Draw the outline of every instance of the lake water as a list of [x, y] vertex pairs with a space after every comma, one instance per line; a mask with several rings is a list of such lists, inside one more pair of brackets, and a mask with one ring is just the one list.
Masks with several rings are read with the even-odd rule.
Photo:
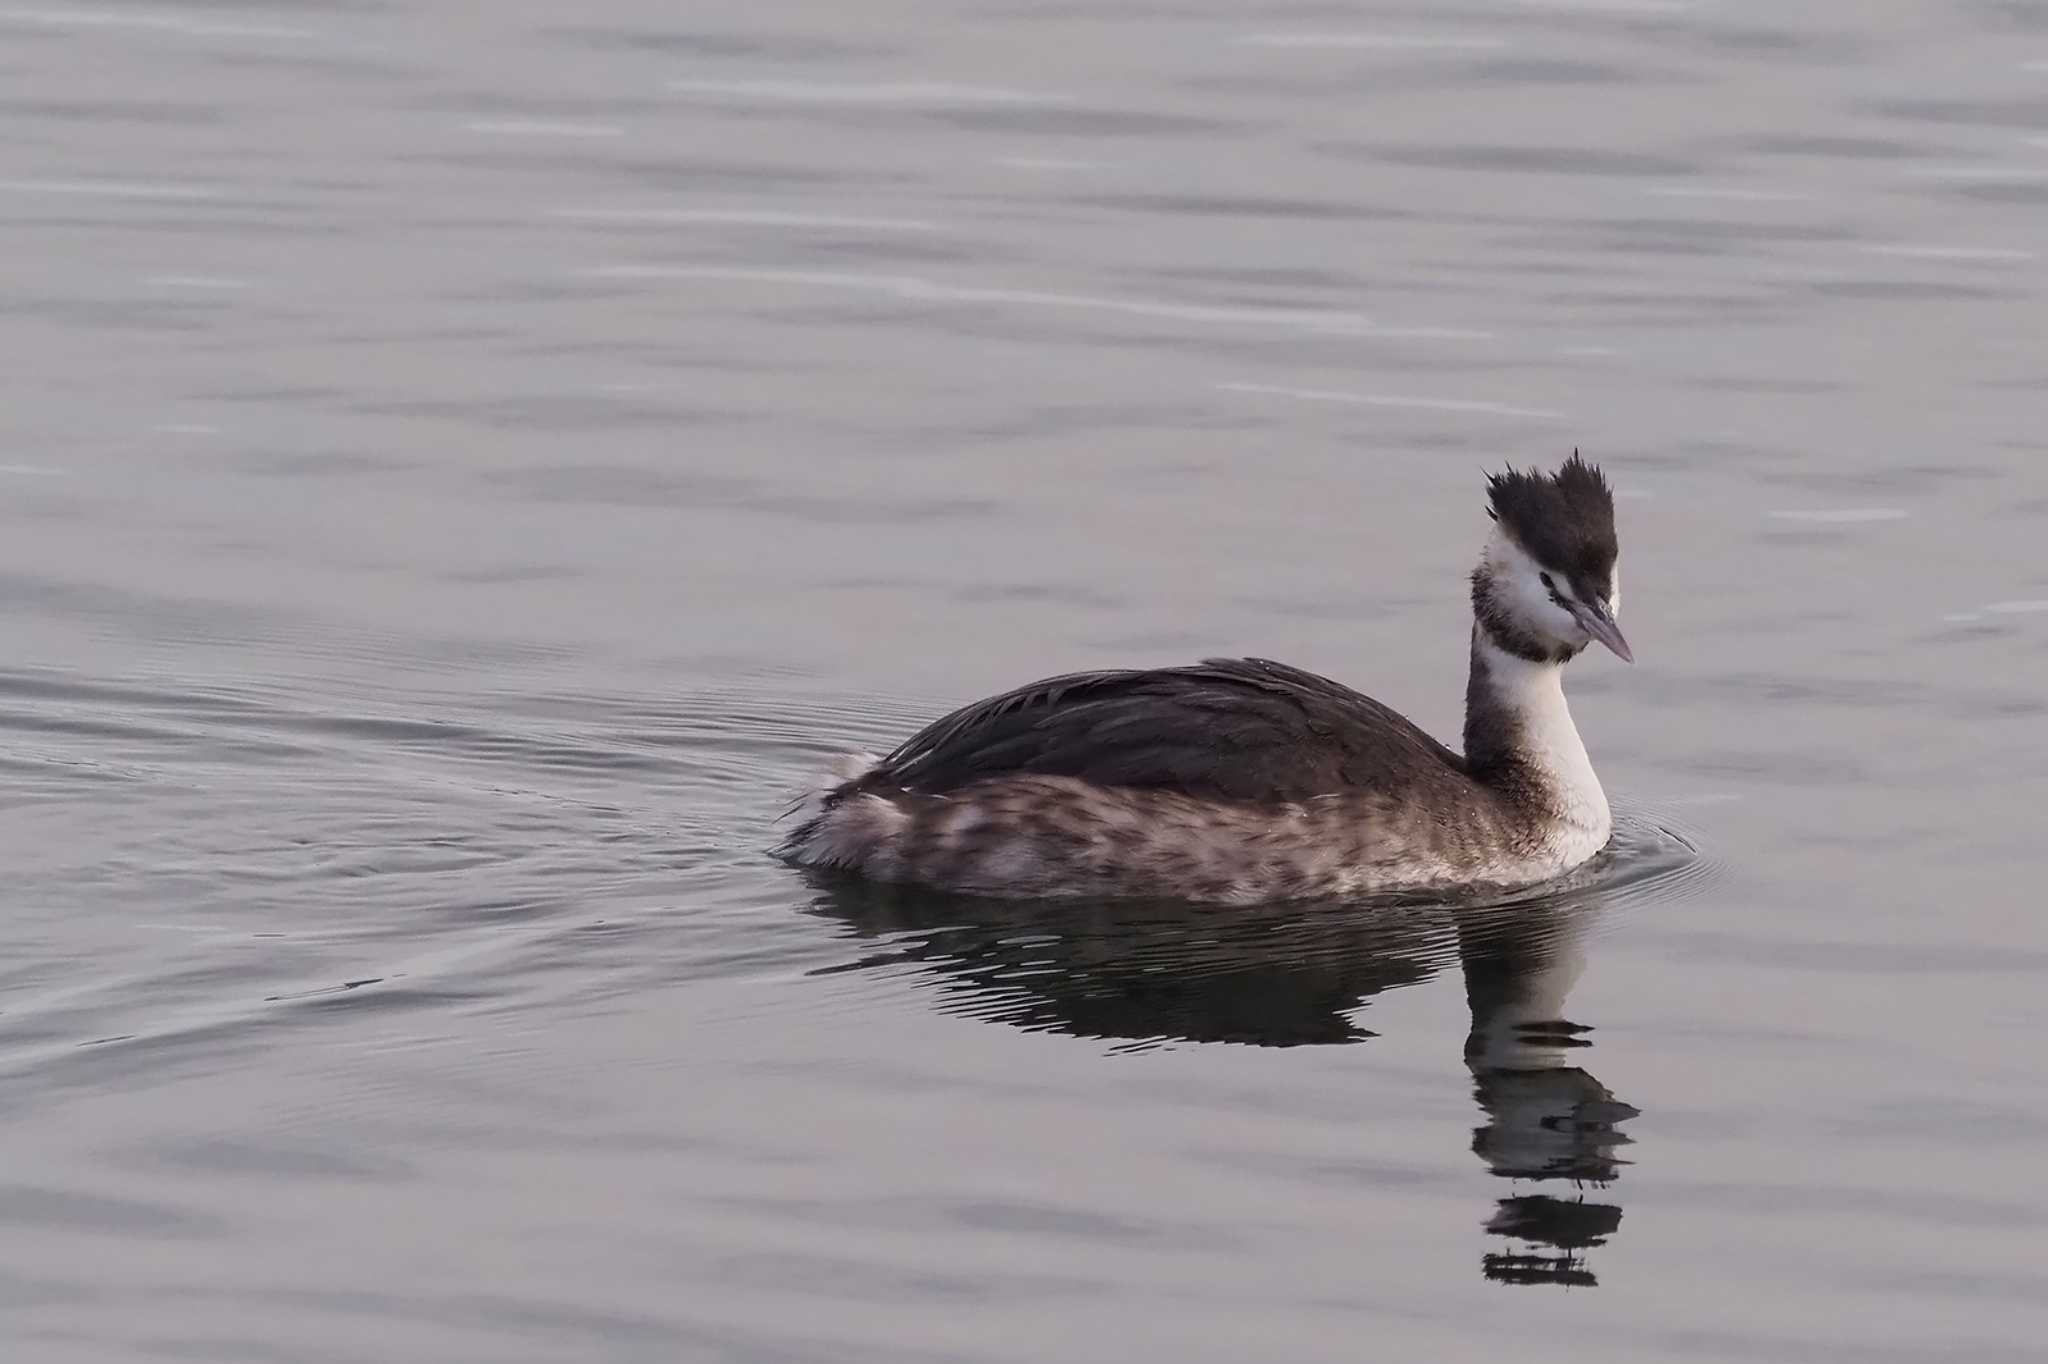
[[[0, 1120], [0, 1342], [20, 1361], [1001, 1361], [1173, 1359], [2039, 1360], [2048, 1331], [2043, 810], [2048, 808], [2047, 5], [1496, 0], [1409, 3], [398, 4], [393, 2], [0, 8], [0, 341], [7, 361], [0, 455]], [[1577, 445], [1617, 482], [1634, 668], [1588, 656], [1569, 679], [1581, 726], [1624, 820], [1614, 855], [1569, 886], [1508, 908], [1216, 912], [1096, 906], [1030, 912], [815, 886], [764, 855], [788, 792], [846, 748], [884, 746], [959, 701], [1068, 669], [1264, 654], [1337, 675], [1455, 738], [1486, 468], [1555, 460]]]

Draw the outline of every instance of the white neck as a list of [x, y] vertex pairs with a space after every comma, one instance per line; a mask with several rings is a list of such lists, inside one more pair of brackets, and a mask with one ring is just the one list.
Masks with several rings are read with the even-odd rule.
[[1499, 648], [1480, 630], [1475, 630], [1472, 648], [1472, 679], [1468, 694], [1467, 757], [1478, 764], [1509, 762], [1540, 779], [1554, 805], [1561, 841], [1570, 843], [1575, 862], [1604, 846], [1612, 828], [1610, 807], [1572, 718], [1562, 687], [1562, 664], [1525, 660]]
[[1490, 1069], [1537, 1070], [1557, 1068], [1572, 1064], [1572, 1048], [1555, 1033], [1529, 1029], [1526, 1025], [1563, 1021], [1566, 998], [1584, 970], [1585, 956], [1577, 931], [1560, 941], [1545, 945], [1543, 954], [1504, 981], [1495, 978], [1484, 990], [1467, 988], [1473, 1012], [1472, 1033], [1467, 1046], [1469, 1060]]

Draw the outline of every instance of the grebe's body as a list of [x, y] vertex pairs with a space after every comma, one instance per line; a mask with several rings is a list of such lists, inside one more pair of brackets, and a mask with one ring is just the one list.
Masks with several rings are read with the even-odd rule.
[[1509, 472], [1489, 480], [1495, 529], [1471, 581], [1474, 616], [1462, 757], [1383, 705], [1324, 677], [1263, 660], [1215, 660], [1185, 668], [1085, 673], [1051, 679], [969, 706], [932, 724], [882, 760], [860, 763], [811, 796], [782, 852], [802, 864], [967, 893], [1002, 896], [1157, 896], [1226, 903], [1527, 884], [1551, 878], [1592, 857], [1611, 836], [1610, 809], [1564, 701], [1563, 666], [1594, 639], [1630, 657], [1614, 619], [1618, 596], [1612, 498], [1601, 474], [1574, 456], [1554, 475]]

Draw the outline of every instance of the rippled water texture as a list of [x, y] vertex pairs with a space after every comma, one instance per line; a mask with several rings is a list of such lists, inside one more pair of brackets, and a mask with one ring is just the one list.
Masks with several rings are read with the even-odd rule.
[[[8, 367], [0, 455], [0, 1119], [0, 1352], [11, 1360], [944, 1362], [1149, 1359], [2034, 1361], [2048, 1332], [2041, 813], [2048, 808], [2048, 623], [2042, 267], [2048, 186], [2048, 5], [1531, 0], [1406, 4], [391, 4], [0, 6], [0, 335]], [[885, 748], [951, 705], [1057, 671], [1258, 653], [1334, 674], [1455, 737], [1484, 470], [1581, 447], [1618, 484], [1632, 669], [1589, 657], [1569, 689], [1624, 829], [1607, 862], [1517, 903], [1199, 912], [1164, 904], [1026, 909], [813, 882], [766, 856], [786, 795], [848, 748]]]

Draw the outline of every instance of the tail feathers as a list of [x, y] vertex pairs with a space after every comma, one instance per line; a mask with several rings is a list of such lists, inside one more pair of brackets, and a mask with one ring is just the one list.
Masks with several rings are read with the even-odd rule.
[[818, 855], [820, 844], [830, 841], [823, 837], [828, 815], [839, 807], [839, 798], [845, 787], [870, 771], [879, 760], [875, 754], [857, 751], [834, 760], [816, 782], [794, 796], [780, 820], [795, 818], [797, 822], [777, 851], [782, 855], [802, 862], [841, 865], [849, 864]]
[[823, 813], [794, 830], [784, 846], [784, 855], [805, 866], [857, 871], [880, 880], [894, 880], [900, 865], [901, 838], [911, 822], [911, 813], [882, 795], [862, 792], [833, 803]]

